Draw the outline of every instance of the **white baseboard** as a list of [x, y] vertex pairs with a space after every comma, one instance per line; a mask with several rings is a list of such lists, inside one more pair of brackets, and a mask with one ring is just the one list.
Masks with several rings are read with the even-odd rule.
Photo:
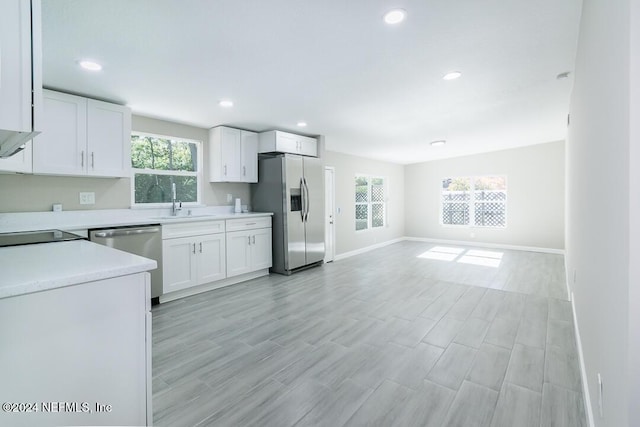
[[263, 276], [269, 275], [269, 268], [255, 271], [209, 283], [161, 295], [159, 298], [159, 303], [164, 303], [186, 297], [209, 291], [223, 287], [232, 285]]
[[582, 348], [577, 316], [575, 308], [575, 305], [573, 293], [571, 293], [570, 297], [573, 316], [575, 333], [576, 337], [576, 342], [579, 360], [583, 391], [583, 396], [588, 425], [590, 427], [595, 427], [594, 419], [587, 379], [586, 368]]
[[564, 255], [565, 251], [561, 249], [547, 248], [527, 246], [488, 243], [476, 241], [471, 241], [451, 240], [415, 237], [405, 237], [404, 240], [425, 242], [432, 243], [456, 245], [481, 247], [523, 251], [547, 253]]
[[334, 261], [337, 261], [367, 252], [376, 249], [406, 240], [406, 236], [379, 243], [355, 250], [335, 255]]
[[337, 261], [357, 255], [386, 246], [403, 241], [414, 241], [431, 243], [457, 245], [482, 247], [491, 248], [526, 251], [535, 252], [565, 255], [565, 251], [561, 249], [535, 247], [527, 246], [511, 245], [488, 243], [473, 241], [465, 241], [453, 240], [437, 239], [417, 237], [409, 237], [405, 236], [365, 247], [355, 250], [335, 255], [334, 261]]

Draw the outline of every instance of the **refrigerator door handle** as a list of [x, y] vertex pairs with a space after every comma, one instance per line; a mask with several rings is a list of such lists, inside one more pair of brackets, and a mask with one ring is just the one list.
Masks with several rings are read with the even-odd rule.
[[303, 178], [303, 182], [305, 190], [304, 195], [305, 193], [305, 198], [306, 200], [305, 205], [304, 222], [307, 222], [309, 213], [309, 189], [306, 180], [306, 178]]
[[306, 198], [304, 182], [304, 178], [300, 178], [301, 203], [302, 204], [301, 209], [301, 221], [303, 222], [305, 221], [306, 203]]

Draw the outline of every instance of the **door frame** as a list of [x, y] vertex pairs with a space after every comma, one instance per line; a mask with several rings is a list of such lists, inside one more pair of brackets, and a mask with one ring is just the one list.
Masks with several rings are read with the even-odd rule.
[[[325, 190], [325, 214], [324, 212], [325, 228], [327, 225], [327, 218], [330, 213], [333, 219], [333, 223], [329, 231], [325, 231], [325, 253], [324, 262], [326, 263], [334, 261], [335, 257], [336, 235], [336, 220], [335, 197], [335, 167], [331, 166], [325, 166], [324, 170]], [[331, 181], [330, 185], [326, 185], [328, 172], [331, 174]], [[328, 233], [330, 233], [331, 245], [327, 245], [326, 238]], [[330, 205], [326, 203], [327, 199], [331, 201]]]

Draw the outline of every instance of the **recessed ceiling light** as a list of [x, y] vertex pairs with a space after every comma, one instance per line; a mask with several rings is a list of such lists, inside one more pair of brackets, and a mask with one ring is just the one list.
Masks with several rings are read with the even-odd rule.
[[81, 60], [80, 62], [79, 60], [79, 65], [84, 69], [91, 71], [99, 71], [102, 69], [102, 65], [93, 61], [87, 60]]
[[446, 144], [446, 140], [437, 140], [430, 142], [430, 145], [435, 147], [440, 146], [442, 146]]
[[227, 108], [233, 107], [234, 104], [233, 101], [229, 100], [223, 100], [219, 101], [219, 106]]
[[385, 14], [384, 17], [384, 21], [388, 24], [397, 24], [401, 22], [405, 19], [406, 15], [406, 11], [403, 9], [393, 9]]
[[306, 127], [307, 125], [307, 123], [303, 121], [301, 121], [297, 123], [297, 126], [302, 127]]
[[457, 71], [453, 71], [446, 74], [442, 77], [445, 80], [453, 80], [458, 78], [461, 77], [462, 73], [463, 72]]

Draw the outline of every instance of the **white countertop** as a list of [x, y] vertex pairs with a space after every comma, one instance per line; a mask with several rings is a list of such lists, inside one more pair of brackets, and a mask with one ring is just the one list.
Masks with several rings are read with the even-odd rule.
[[187, 215], [188, 210], [184, 210], [175, 217], [170, 217], [168, 209], [122, 209], [88, 210], [53, 212], [0, 213], [0, 233], [54, 229], [67, 230], [85, 230], [93, 228], [104, 228], [108, 227], [151, 224], [171, 224], [179, 222], [185, 222], [255, 217], [260, 216], [271, 216], [273, 213], [232, 213], [230, 207], [206, 207], [191, 209], [192, 215]]
[[0, 248], [0, 299], [89, 282], [142, 272], [155, 269], [158, 265], [155, 261], [83, 240], [8, 247]]

